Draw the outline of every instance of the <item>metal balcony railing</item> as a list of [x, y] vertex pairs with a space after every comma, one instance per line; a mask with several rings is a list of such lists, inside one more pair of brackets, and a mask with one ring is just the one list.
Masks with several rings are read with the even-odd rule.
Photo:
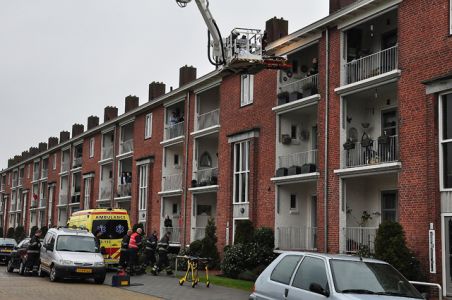
[[102, 149], [102, 160], [108, 159], [113, 157], [113, 146], [104, 146]]
[[301, 226], [299, 227], [277, 227], [277, 233], [278, 235], [277, 240], [279, 249], [288, 250], [316, 250], [316, 243], [317, 227], [311, 227]]
[[398, 47], [397, 45], [381, 51], [380, 51], [358, 59], [355, 59], [345, 64], [346, 84], [350, 84], [359, 81], [376, 76], [380, 75], [393, 70], [397, 69], [398, 65]]
[[75, 157], [73, 161], [73, 168], [77, 168], [82, 166], [83, 162], [83, 158], [81, 157]]
[[201, 240], [205, 237], [205, 233], [206, 227], [194, 227], [192, 228], [193, 236], [193, 240]]
[[183, 121], [175, 124], [170, 124], [166, 125], [165, 130], [165, 139], [167, 140], [179, 137], [184, 135], [184, 123]]
[[131, 183], [126, 183], [122, 184], [118, 184], [118, 186], [117, 193], [118, 197], [126, 197], [131, 196]]
[[298, 166], [300, 167], [306, 164], [312, 164], [317, 165], [317, 157], [318, 151], [317, 149], [315, 150], [306, 151], [302, 152], [299, 152], [283, 156], [279, 156], [278, 159], [278, 168], [288, 168], [294, 166]]
[[216, 185], [218, 181], [218, 166], [214, 168], [201, 169], [196, 171], [195, 170], [195, 174], [196, 182], [197, 186], [203, 186]]
[[180, 173], [178, 174], [176, 174], [163, 176], [162, 180], [163, 182], [163, 191], [169, 191], [180, 190], [182, 187], [182, 174]]
[[128, 139], [130, 140], [121, 141], [120, 146], [120, 154], [128, 153], [133, 151], [133, 139]]
[[343, 229], [345, 233], [346, 241], [346, 253], [355, 253], [359, 251], [362, 247], [366, 247], [371, 253], [374, 253], [375, 247], [375, 239], [378, 227], [347, 227]]
[[22, 186], [23, 184], [23, 178], [19, 178], [18, 181], [18, 186]]
[[69, 161], [65, 162], [63, 162], [61, 166], [61, 172], [67, 172], [69, 169]]
[[17, 178], [13, 178], [12, 183], [12, 187], [16, 187], [18, 184], [18, 179]]
[[280, 105], [282, 103], [296, 100], [313, 95], [318, 93], [319, 85], [319, 75], [315, 74], [307, 77], [286, 83], [280, 84], [280, 92], [278, 95]]
[[170, 243], [180, 243], [180, 238], [181, 228], [179, 227], [161, 227], [161, 233], [162, 235], [168, 232], [171, 232]]
[[398, 152], [398, 136], [390, 136], [384, 141], [377, 139], [372, 139], [364, 141], [354, 143], [354, 148], [347, 150], [343, 150], [342, 149], [345, 163], [345, 167], [353, 167], [385, 163], [397, 161], [399, 157]]
[[59, 200], [58, 205], [67, 205], [68, 203], [68, 195], [66, 194], [60, 194], [59, 196]]
[[33, 174], [33, 180], [38, 180], [39, 179], [39, 175], [40, 175], [39, 171], [34, 171]]
[[46, 198], [42, 196], [39, 201], [39, 207], [46, 207], [47, 200]]
[[200, 130], [208, 128], [219, 124], [219, 115], [220, 111], [221, 110], [217, 109], [203, 114], [198, 115], [197, 120], [197, 129]]
[[112, 186], [110, 181], [102, 181], [101, 184], [100, 191], [101, 189], [100, 198], [101, 200], [110, 199], [111, 197], [111, 188]]
[[48, 174], [48, 170], [46, 169], [42, 169], [41, 172], [41, 178], [47, 178]]

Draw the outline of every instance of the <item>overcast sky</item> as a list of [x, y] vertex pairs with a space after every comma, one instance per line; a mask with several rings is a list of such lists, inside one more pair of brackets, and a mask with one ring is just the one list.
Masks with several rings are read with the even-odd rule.
[[[184, 9], [178, 7], [174, 0], [0, 0], [0, 169], [5, 168], [9, 158], [42, 142], [64, 130], [70, 131], [73, 123], [85, 124], [88, 116], [97, 114], [103, 122], [103, 108], [108, 105], [118, 106], [120, 115], [124, 112], [124, 98], [130, 94], [140, 96], [140, 105], [148, 100], [148, 84], [153, 81], [162, 81], [177, 89], [179, 68], [186, 64], [198, 67], [198, 77], [213, 70], [207, 59], [206, 47], [207, 39], [206, 27], [194, 1]], [[327, 15], [329, 0], [210, 0], [210, 9], [224, 36], [235, 27], [264, 29], [266, 20], [275, 16], [289, 20], [289, 32], [295, 31]]]

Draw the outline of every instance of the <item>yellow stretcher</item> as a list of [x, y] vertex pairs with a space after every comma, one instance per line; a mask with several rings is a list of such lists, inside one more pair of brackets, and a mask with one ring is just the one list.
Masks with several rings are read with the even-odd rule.
[[204, 258], [193, 256], [189, 256], [183, 255], [185, 256], [177, 256], [178, 259], [186, 259], [187, 261], [187, 270], [184, 276], [180, 279], [179, 280], [179, 285], [183, 286], [184, 282], [191, 282], [192, 288], [193, 288], [200, 282], [198, 270], [199, 270], [200, 265], [204, 264], [205, 268], [206, 276], [206, 287], [210, 287], [210, 283], [208, 275], [208, 262], [212, 259], [208, 258]]

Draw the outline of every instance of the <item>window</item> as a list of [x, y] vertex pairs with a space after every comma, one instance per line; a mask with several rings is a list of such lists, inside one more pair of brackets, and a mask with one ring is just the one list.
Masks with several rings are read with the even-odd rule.
[[151, 138], [152, 136], [152, 113], [150, 113], [146, 115], [145, 122], [145, 139]]
[[147, 206], [148, 194], [148, 170], [149, 166], [148, 164], [144, 164], [139, 167], [140, 176], [139, 179], [139, 204], [138, 206], [140, 211], [142, 211], [146, 210]]
[[272, 272], [270, 279], [273, 281], [289, 285], [292, 275], [302, 256], [294, 255], [288, 255], [283, 258], [276, 266]]
[[442, 182], [442, 188], [447, 189], [452, 189], [452, 93], [450, 93], [441, 97], [440, 112], [440, 150], [441, 152], [440, 157], [442, 160], [441, 170], [442, 174], [440, 176]]
[[297, 198], [296, 194], [291, 194], [290, 197], [290, 213], [297, 213], [298, 211]]
[[253, 103], [253, 96], [254, 82], [254, 75], [246, 74], [242, 75], [241, 76], [241, 106], [245, 106]]
[[93, 136], [91, 139], [90, 137], [89, 148], [89, 157], [92, 158], [94, 157], [94, 154], [95, 140]]
[[249, 174], [249, 153], [250, 141], [245, 141], [234, 144], [234, 179], [233, 177], [234, 194], [233, 199], [234, 203], [241, 203], [248, 202]]
[[325, 264], [323, 260], [318, 258], [310, 257], [305, 257], [301, 263], [299, 268], [296, 273], [292, 285], [295, 287], [309, 291], [310, 284], [316, 283], [320, 285], [326, 291], [328, 287], [328, 282], [326, 272]]
[[178, 154], [174, 154], [174, 166], [179, 166], [179, 155]]
[[57, 160], [57, 156], [56, 152], [53, 156], [53, 160], [52, 165], [53, 170], [56, 170]]
[[381, 193], [381, 202], [382, 222], [387, 221], [396, 222], [398, 219], [397, 207], [398, 205], [397, 196], [397, 192], [395, 191], [386, 191]]
[[91, 177], [87, 178], [85, 178], [84, 191], [84, 209], [88, 209], [90, 208], [90, 204], [91, 186]]

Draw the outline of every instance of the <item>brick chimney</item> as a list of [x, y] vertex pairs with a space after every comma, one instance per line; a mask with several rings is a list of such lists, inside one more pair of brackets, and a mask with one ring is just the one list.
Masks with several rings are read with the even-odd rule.
[[47, 150], [47, 143], [43, 142], [39, 143], [38, 146], [39, 152], [43, 152]]
[[110, 121], [111, 120], [117, 118], [118, 114], [118, 107], [108, 106], [104, 108], [104, 122]]
[[24, 160], [29, 158], [30, 157], [30, 153], [27, 151], [23, 151], [21, 155], [22, 155], [22, 157]]
[[67, 131], [61, 131], [60, 134], [60, 143], [62, 143], [68, 141], [70, 138], [70, 133]]
[[288, 21], [281, 18], [279, 19], [275, 17], [266, 21], [266, 26], [267, 42], [268, 44], [273, 42], [283, 37], [288, 35]]
[[155, 82], [155, 81], [149, 84], [149, 101], [150, 101], [161, 96], [165, 94], [166, 90], [166, 85], [162, 82]]
[[17, 164], [21, 162], [22, 161], [22, 157], [19, 155], [15, 155], [13, 159], [15, 165], [16, 164]]
[[139, 97], [130, 95], [125, 98], [125, 113], [126, 113], [138, 107], [139, 105]]
[[89, 116], [87, 122], [87, 130], [89, 130], [98, 126], [99, 124], [99, 117], [95, 116]]
[[356, 0], [330, 0], [330, 8], [329, 10], [330, 14], [335, 12], [351, 4], [352, 3], [358, 1]]
[[38, 148], [34, 147], [30, 147], [29, 150], [30, 156], [34, 156], [38, 154], [39, 152]]
[[8, 158], [8, 165], [7, 163], [8, 168], [12, 167], [14, 165], [14, 161], [11, 157], [9, 160]]
[[48, 140], [48, 147], [49, 149], [54, 147], [58, 145], [58, 141], [59, 141], [57, 137], [49, 137]]
[[76, 123], [72, 125], [72, 138], [76, 137], [77, 136], [78, 136], [84, 132], [84, 125], [82, 124], [78, 124]]
[[179, 87], [180, 87], [189, 83], [197, 79], [197, 70], [195, 67], [186, 65], [180, 68], [180, 72]]

